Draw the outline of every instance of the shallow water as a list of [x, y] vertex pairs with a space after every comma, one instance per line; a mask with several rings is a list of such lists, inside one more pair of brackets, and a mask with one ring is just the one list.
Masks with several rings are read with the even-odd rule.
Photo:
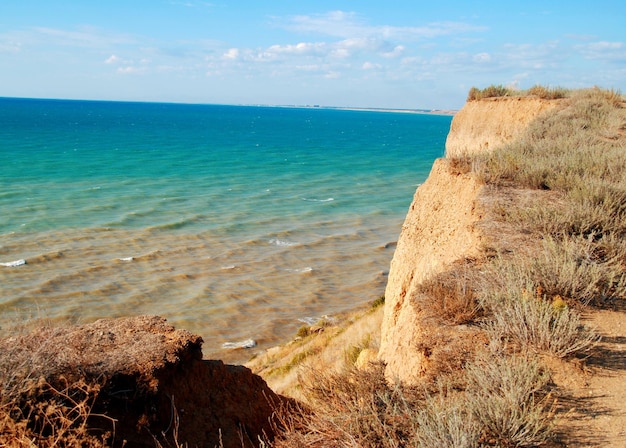
[[[441, 156], [451, 117], [411, 114], [305, 109], [0, 99], [0, 211], [0, 323], [3, 327], [24, 316], [84, 322], [99, 318], [158, 313], [176, 326], [202, 335], [205, 356], [242, 362], [256, 350], [280, 343], [292, 336], [305, 319], [338, 313], [361, 306], [383, 294], [395, 240], [417, 185], [426, 178], [435, 157]], [[257, 348], [235, 351], [223, 349], [222, 344], [250, 339], [257, 341]], [[7, 266], [24, 259], [25, 265]]]

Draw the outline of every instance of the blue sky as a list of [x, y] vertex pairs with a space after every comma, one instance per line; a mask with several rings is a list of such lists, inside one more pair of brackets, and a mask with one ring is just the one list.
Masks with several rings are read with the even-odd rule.
[[573, 88], [598, 86], [626, 91], [626, 0], [502, 1], [391, 0], [387, 1], [227, 0], [2, 0], [0, 7], [0, 96], [235, 104], [306, 105], [438, 109], [461, 108], [471, 86], [482, 87], [495, 83], [524, 89], [536, 84]]

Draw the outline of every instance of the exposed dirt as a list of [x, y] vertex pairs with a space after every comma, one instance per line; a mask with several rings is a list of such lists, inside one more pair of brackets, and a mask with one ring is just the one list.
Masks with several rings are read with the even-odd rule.
[[596, 328], [602, 338], [599, 345], [592, 355], [580, 366], [571, 363], [552, 361], [550, 365], [555, 383], [561, 395], [565, 397], [559, 405], [564, 414], [558, 420], [557, 429], [566, 447], [626, 448], [626, 299], [616, 300], [611, 309], [589, 311], [586, 324]]
[[527, 127], [529, 123], [543, 113], [554, 108], [559, 104], [559, 100], [547, 100], [531, 97], [498, 97], [469, 102], [454, 116], [446, 143], [446, 157], [452, 158], [475, 154], [481, 152], [494, 149], [520, 135]]

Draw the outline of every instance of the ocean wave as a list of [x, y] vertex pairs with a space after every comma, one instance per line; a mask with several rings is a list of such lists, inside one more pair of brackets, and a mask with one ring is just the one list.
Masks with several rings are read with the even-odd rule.
[[298, 268], [290, 269], [286, 269], [286, 271], [296, 273], [306, 273], [314, 271], [312, 267], [305, 267], [303, 268]]
[[10, 261], [12, 262], [6, 262], [0, 263], [0, 266], [9, 267], [16, 267], [20, 266], [25, 265], [27, 264], [26, 260], [22, 259], [18, 259], [20, 260]]
[[301, 198], [303, 201], [312, 202], [330, 202], [335, 200], [334, 198], [330, 197], [331, 198], [322, 199], [304, 198], [305, 197]]
[[300, 243], [295, 242], [291, 242], [283, 240], [281, 240], [277, 238], [269, 239], [269, 243], [280, 247], [287, 247], [296, 246]]
[[38, 255], [35, 257], [30, 258], [30, 263], [34, 264], [36, 263], [40, 263], [47, 262], [52, 260], [59, 259], [64, 257], [64, 253], [60, 251], [54, 251], [56, 252], [52, 252]]
[[226, 342], [222, 344], [222, 348], [225, 349], [246, 349], [255, 347], [257, 344], [255, 340], [251, 339], [246, 339], [246, 340], [235, 342]]
[[326, 322], [330, 324], [335, 324], [337, 323], [337, 319], [328, 315], [324, 315], [320, 317], [313, 317], [311, 316], [300, 318], [297, 320], [307, 325], [311, 326]]

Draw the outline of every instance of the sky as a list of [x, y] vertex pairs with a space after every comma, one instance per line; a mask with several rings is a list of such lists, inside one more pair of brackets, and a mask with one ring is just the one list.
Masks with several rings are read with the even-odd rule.
[[626, 92], [626, 0], [527, 0], [523, 1], [403, 0], [371, 1], [282, 0], [0, 0], [0, 96], [17, 97], [230, 104], [305, 105], [415, 109], [458, 109], [464, 104], [470, 87], [483, 88], [493, 84], [525, 89], [537, 84], [552, 87], [579, 88], [597, 86]]

